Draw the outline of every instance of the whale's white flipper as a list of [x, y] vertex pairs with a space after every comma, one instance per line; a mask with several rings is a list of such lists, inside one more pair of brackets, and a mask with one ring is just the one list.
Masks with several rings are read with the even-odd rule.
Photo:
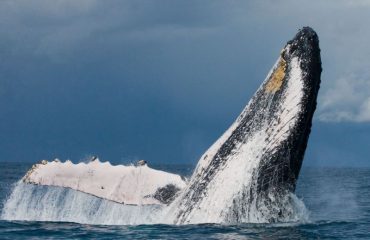
[[93, 195], [105, 199], [124, 204], [136, 205], [159, 204], [167, 204], [174, 198], [177, 192], [186, 186], [185, 180], [179, 175], [153, 169], [149, 167], [145, 164], [140, 166], [128, 166], [118, 165], [114, 166], [107, 162], [101, 162], [97, 159], [88, 163], [82, 163], [74, 164], [70, 161], [63, 162], [55, 161], [49, 162], [44, 160], [32, 167], [23, 178], [23, 182], [40, 185], [57, 186], [69, 188]]

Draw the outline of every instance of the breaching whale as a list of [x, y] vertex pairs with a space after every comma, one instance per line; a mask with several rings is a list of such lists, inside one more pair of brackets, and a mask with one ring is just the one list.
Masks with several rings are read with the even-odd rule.
[[291, 207], [291, 193], [294, 192], [311, 129], [313, 115], [315, 110], [321, 75], [321, 62], [318, 36], [310, 27], [304, 27], [282, 50], [276, 64], [240, 115], [227, 131], [208, 149], [201, 158], [187, 186], [176, 200], [172, 211], [175, 215], [176, 223], [213, 222], [268, 222], [283, 221], [290, 218], [294, 211]]
[[23, 184], [46, 185], [69, 188], [119, 203], [136, 206], [151, 205], [161, 206], [152, 212], [158, 216], [152, 218], [157, 223], [173, 223], [177, 224], [202, 223], [274, 222], [290, 220], [295, 211], [292, 205], [294, 201], [294, 193], [311, 129], [313, 115], [316, 107], [316, 101], [320, 84], [321, 62], [318, 36], [310, 27], [304, 27], [283, 48], [276, 63], [248, 104], [230, 127], [202, 156], [189, 180], [184, 179], [178, 175], [152, 169], [145, 164], [138, 166], [113, 166], [108, 163], [101, 163], [98, 159], [89, 163], [74, 164], [69, 161], [65, 162], [55, 161], [49, 162], [45, 160], [31, 168], [22, 179]]

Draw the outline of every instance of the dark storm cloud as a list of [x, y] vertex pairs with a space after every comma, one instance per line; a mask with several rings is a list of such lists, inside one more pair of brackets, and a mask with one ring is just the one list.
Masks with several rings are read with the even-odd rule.
[[[369, 72], [365, 70], [369, 63], [370, 48], [366, 45], [370, 32], [367, 28], [369, 4], [364, 1], [151, 1], [0, 1], [0, 100], [1, 160], [34, 160], [56, 157], [78, 159], [90, 154], [99, 154], [110, 160], [119, 162], [141, 158], [161, 162], [196, 162], [198, 156], [233, 120], [262, 81], [287, 40], [302, 26], [311, 25], [320, 35], [324, 70], [322, 89], [320, 94], [318, 120], [366, 122], [370, 120], [370, 105]], [[317, 139], [326, 137], [314, 133]], [[322, 147], [312, 144], [316, 151]], [[352, 95], [344, 99], [342, 95]]]

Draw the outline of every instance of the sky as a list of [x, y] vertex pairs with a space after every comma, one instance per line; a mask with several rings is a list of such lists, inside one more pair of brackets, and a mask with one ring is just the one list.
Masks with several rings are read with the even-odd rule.
[[140, 0], [124, 1], [74, 0], [34, 1], [2, 0], [0, 7], [0, 161], [36, 162], [42, 159], [70, 159], [75, 162], [82, 161], [94, 155], [114, 163], [129, 163], [141, 159], [154, 163], [178, 163], [195, 164], [203, 153], [226, 129], [235, 119], [264, 79], [287, 41], [303, 26], [311, 26], [319, 35], [323, 66], [322, 81], [312, 132], [303, 166], [370, 167], [370, 56], [370, 1], [360, 0], [353, 1], [335, 0], [319, 1], [281, 0], [244, 1]]

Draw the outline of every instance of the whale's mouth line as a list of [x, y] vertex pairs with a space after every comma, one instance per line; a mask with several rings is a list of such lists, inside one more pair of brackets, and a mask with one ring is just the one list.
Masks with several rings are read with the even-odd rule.
[[[73, 164], [72, 162], [46, 161], [34, 165], [22, 179], [25, 184], [14, 190], [5, 207], [6, 216], [16, 215], [17, 210], [11, 207], [22, 203], [26, 209], [28, 203], [16, 198], [16, 193], [24, 198], [31, 198], [30, 203], [38, 205], [32, 199], [32, 187], [31, 195], [23, 196], [19, 189], [24, 188], [27, 193], [27, 185], [40, 185], [64, 187], [139, 209], [134, 212], [139, 214], [143, 206], [162, 208], [160, 215], [156, 209], [150, 216], [142, 213], [149, 221], [181, 224], [194, 223], [285, 222], [297, 219], [297, 210], [294, 206], [298, 201], [293, 194], [299, 174], [311, 129], [320, 83], [321, 65], [318, 35], [310, 28], [306, 27], [299, 31], [295, 37], [287, 43], [281, 52], [276, 63], [260, 87], [235, 121], [225, 132], [201, 157], [191, 177], [187, 180], [178, 175], [149, 168], [146, 161], [139, 161], [137, 166], [127, 166], [102, 163], [96, 157], [86, 164]], [[129, 224], [134, 217], [132, 212], [125, 212]], [[63, 198], [62, 192], [55, 191], [55, 199]], [[52, 196], [40, 193], [38, 197], [42, 199]], [[105, 211], [111, 211], [105, 207]]]

